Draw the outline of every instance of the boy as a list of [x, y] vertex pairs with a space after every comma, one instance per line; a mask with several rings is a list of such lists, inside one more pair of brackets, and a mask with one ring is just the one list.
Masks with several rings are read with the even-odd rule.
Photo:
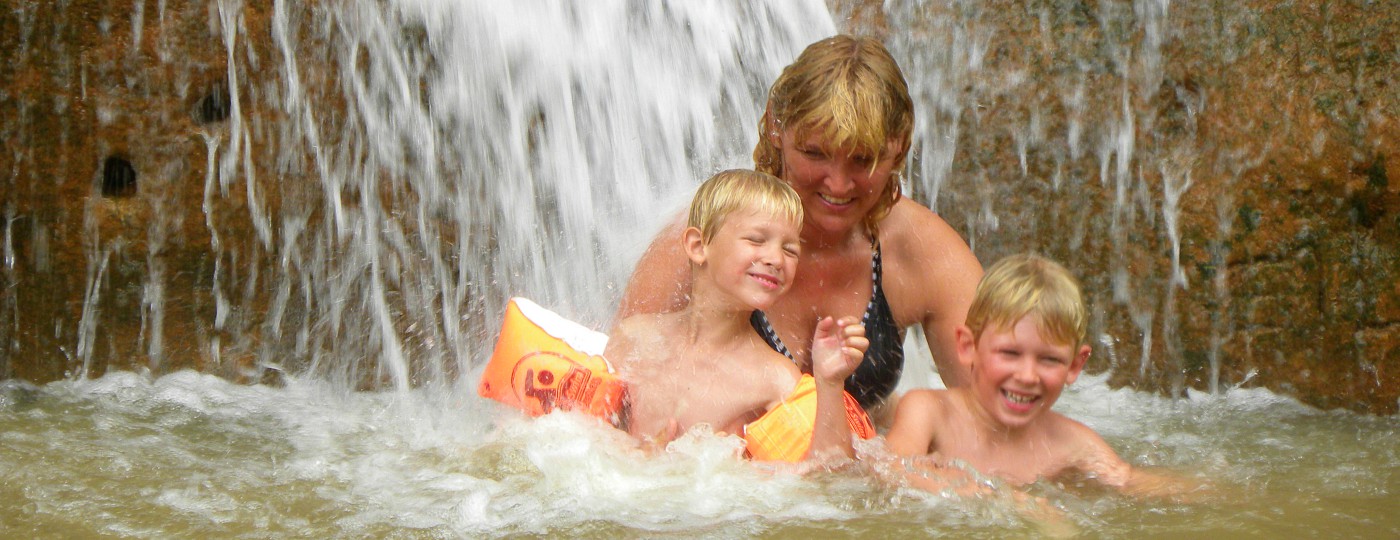
[[1091, 353], [1084, 339], [1088, 318], [1077, 281], [1060, 264], [1031, 254], [1006, 257], [991, 267], [979, 284], [965, 324], [955, 330], [957, 357], [971, 372], [971, 385], [948, 390], [912, 390], [898, 404], [887, 439], [890, 449], [899, 456], [933, 456], [942, 460], [959, 460], [983, 474], [999, 477], [1019, 486], [1076, 472], [1130, 494], [1168, 495], [1188, 488], [1177, 481], [1137, 470], [1120, 458], [1099, 435], [1085, 425], [1050, 410], [1065, 386], [1077, 379]]
[[[688, 224], [680, 239], [691, 266], [693, 285], [689, 304], [678, 312], [636, 315], [621, 320], [610, 337], [604, 355], [615, 364], [628, 385], [629, 415], [628, 432], [657, 446], [698, 424], [707, 424], [720, 433], [741, 433], [745, 426], [782, 402], [796, 387], [802, 372], [788, 358], [770, 348], [749, 324], [750, 312], [768, 308], [789, 286], [796, 270], [803, 211], [798, 195], [787, 184], [770, 175], [748, 170], [729, 170], [712, 176], [698, 189], [690, 209]], [[817, 326], [813, 340], [813, 373], [816, 385], [816, 422], [805, 457], [853, 454], [845, 404], [844, 379], [857, 367], [867, 346], [863, 327], [853, 317], [837, 321], [825, 316]]]

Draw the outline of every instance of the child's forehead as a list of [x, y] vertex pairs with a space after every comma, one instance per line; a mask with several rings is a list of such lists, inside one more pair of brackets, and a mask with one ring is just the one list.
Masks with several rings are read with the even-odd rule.
[[1051, 332], [1040, 314], [1029, 312], [1015, 319], [999, 320], [989, 320], [982, 332], [983, 338], [1002, 339], [1013, 339], [1019, 341], [1034, 339], [1046, 345], [1058, 348], [1073, 349], [1075, 344], [1072, 340], [1058, 339]]
[[721, 220], [727, 221], [731, 218], [739, 218], [756, 221], [789, 224], [799, 224], [789, 217], [779, 201], [758, 197], [752, 197], [735, 206], [723, 215], [719, 216]]

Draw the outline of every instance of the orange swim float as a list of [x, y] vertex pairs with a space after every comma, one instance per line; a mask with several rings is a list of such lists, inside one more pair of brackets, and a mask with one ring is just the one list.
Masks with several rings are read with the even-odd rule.
[[[522, 410], [533, 417], [557, 410], [571, 410], [585, 412], [618, 426], [626, 416], [626, 384], [602, 355], [608, 336], [564, 318], [526, 299], [517, 297], [509, 301], [499, 337], [478, 386], [479, 395]], [[809, 450], [815, 423], [816, 395], [814, 378], [804, 374], [782, 403], [745, 427], [746, 453], [755, 460], [799, 462]], [[847, 418], [852, 433], [864, 439], [874, 437], [875, 431], [867, 415], [852, 396], [844, 394]]]
[[499, 338], [478, 386], [478, 394], [520, 409], [532, 416], [540, 416], [556, 409], [581, 411], [604, 419], [616, 425], [622, 417], [626, 386], [601, 354], [608, 338], [604, 335], [568, 320], [524, 298], [512, 298], [508, 304]]
[[[815, 426], [816, 406], [815, 379], [810, 375], [803, 375], [787, 398], [779, 405], [745, 426], [744, 435], [747, 445], [746, 450], [749, 456], [756, 460], [796, 462], [804, 458], [810, 446]], [[850, 393], [843, 393], [847, 419], [852, 434], [864, 439], [875, 437], [876, 432], [866, 413]]]

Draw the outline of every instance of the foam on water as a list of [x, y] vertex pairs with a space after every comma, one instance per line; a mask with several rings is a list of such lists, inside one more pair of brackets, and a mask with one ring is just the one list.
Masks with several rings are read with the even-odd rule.
[[[832, 533], [937, 529], [975, 536], [1029, 530], [1012, 502], [995, 497], [966, 499], [913, 491], [879, 466], [882, 442], [862, 445], [867, 460], [822, 473], [740, 460], [741, 440], [702, 431], [688, 433], [659, 455], [647, 455], [626, 435], [587, 416], [560, 412], [532, 420], [463, 389], [440, 388], [398, 393], [349, 393], [317, 380], [291, 378], [285, 388], [236, 385], [210, 375], [182, 372], [152, 380], [136, 373], [114, 373], [89, 381], [53, 383], [42, 387], [7, 386], [0, 401], [0, 450], [12, 458], [0, 461], [4, 500], [28, 502], [0, 513], [0, 529], [27, 528], [161, 536], [262, 530], [294, 535], [377, 535], [413, 531], [449, 536], [663, 534], [736, 536], [801, 531], [814, 526]], [[1098, 430], [1128, 461], [1210, 480], [1253, 501], [1243, 510], [1313, 512], [1329, 524], [1395, 493], [1400, 455], [1393, 443], [1395, 420], [1316, 410], [1265, 390], [1245, 389], [1175, 401], [1130, 390], [1108, 388], [1102, 376], [1088, 375], [1069, 388], [1058, 409]], [[1102, 532], [1144, 532], [1133, 516], [1154, 511], [1195, 520], [1217, 517], [1205, 508], [1133, 501], [1104, 493], [1082, 492], [1046, 484], [1035, 488], [1081, 527]]]

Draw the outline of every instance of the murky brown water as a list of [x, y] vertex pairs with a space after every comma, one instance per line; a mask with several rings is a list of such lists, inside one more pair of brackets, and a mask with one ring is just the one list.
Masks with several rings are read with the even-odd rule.
[[[294, 381], [285, 389], [237, 386], [211, 376], [184, 372], [152, 381], [125, 372], [82, 384], [63, 382], [32, 389], [10, 384], [0, 396], [0, 537], [490, 537], [532, 535], [579, 537], [759, 537], [772, 538], [934, 536], [992, 538], [1042, 533], [1000, 495], [969, 499], [928, 494], [892, 483], [865, 464], [805, 477], [733, 459], [734, 439], [696, 436], [674, 445], [669, 455], [643, 459], [619, 433], [573, 416], [557, 415], [529, 421], [456, 389], [423, 390], [404, 395], [347, 393], [314, 382]], [[1400, 530], [1400, 448], [1395, 443], [1400, 419], [1318, 411], [1263, 391], [1247, 390], [1177, 402], [1108, 387], [1089, 376], [1063, 398], [1060, 409], [1093, 427], [1135, 465], [1164, 467], [1214, 482], [1219, 494], [1200, 504], [1144, 502], [1101, 491], [1041, 484], [1031, 489], [1061, 510], [1078, 531], [1090, 537], [1303, 537], [1396, 538]]]

